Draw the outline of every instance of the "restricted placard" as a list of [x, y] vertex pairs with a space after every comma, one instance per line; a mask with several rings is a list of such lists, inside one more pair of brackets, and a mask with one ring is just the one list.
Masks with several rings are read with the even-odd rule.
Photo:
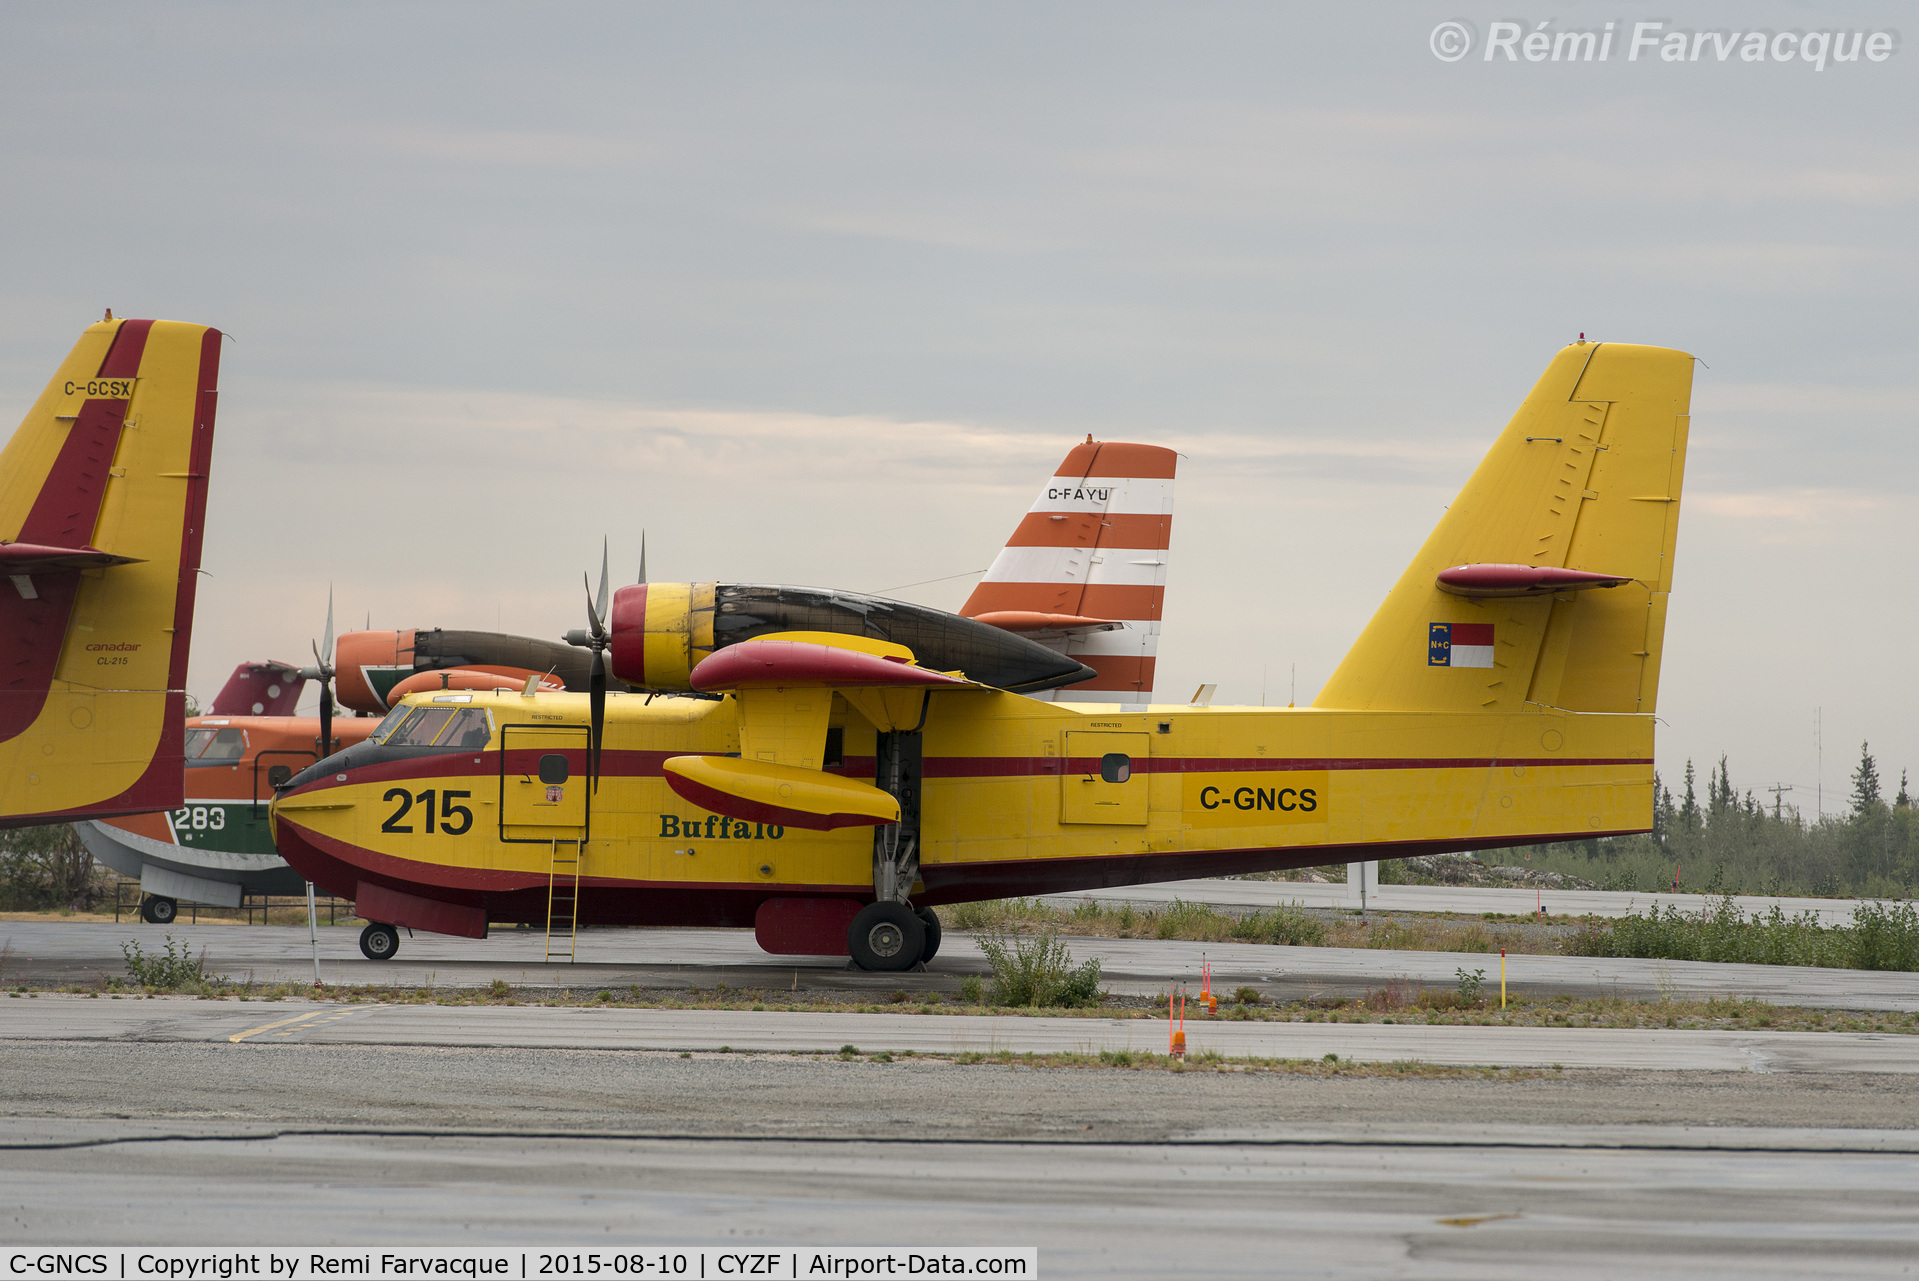
[[451, 1248], [245, 1247], [140, 1249], [126, 1248], [13, 1247], [4, 1253], [6, 1278], [84, 1278], [97, 1281], [313, 1281], [319, 1278], [466, 1278], [470, 1281], [544, 1281], [585, 1278], [749, 1278], [1038, 1277], [1036, 1247], [769, 1247], [655, 1246], [620, 1248], [565, 1249], [556, 1247]]

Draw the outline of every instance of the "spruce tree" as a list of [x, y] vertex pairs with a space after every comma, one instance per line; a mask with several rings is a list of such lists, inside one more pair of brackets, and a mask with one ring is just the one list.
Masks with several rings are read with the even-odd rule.
[[1862, 742], [1862, 755], [1860, 764], [1853, 774], [1853, 812], [1855, 818], [1864, 818], [1881, 801], [1881, 789], [1875, 761], [1869, 750], [1869, 742]]
[[1895, 806], [1902, 809], [1911, 807], [1911, 800], [1908, 792], [1907, 771], [1902, 767], [1899, 791], [1895, 800]]
[[1696, 831], [1698, 826], [1699, 814], [1695, 788], [1695, 771], [1692, 761], [1688, 759], [1685, 772], [1685, 789], [1679, 815], [1681, 826], [1689, 833]]

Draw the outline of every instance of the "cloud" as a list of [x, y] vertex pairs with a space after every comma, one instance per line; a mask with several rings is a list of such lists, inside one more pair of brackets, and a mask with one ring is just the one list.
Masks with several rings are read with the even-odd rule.
[[1693, 407], [1695, 418], [1709, 414], [1732, 413], [1834, 413], [1919, 415], [1919, 391], [1904, 387], [1878, 387], [1816, 383], [1716, 383], [1701, 379], [1694, 384]]
[[332, 134], [333, 140], [356, 150], [368, 150], [439, 164], [514, 167], [595, 169], [623, 171], [665, 158], [668, 149], [652, 141], [630, 136], [606, 136], [574, 132], [527, 130], [477, 130], [414, 124], [382, 127], [366, 126], [345, 129]]
[[1859, 283], [1868, 273], [1886, 273], [1909, 268], [1909, 255], [1902, 250], [1830, 244], [1719, 241], [1594, 247], [1571, 251], [1589, 269], [1673, 283], [1711, 286], [1740, 293], [1799, 292], [1829, 290]]
[[1859, 490], [1824, 488], [1802, 488], [1735, 492], [1693, 492], [1685, 500], [1691, 511], [1749, 527], [1743, 533], [1757, 542], [1801, 547], [1856, 537], [1859, 525], [1896, 507], [1910, 507], [1911, 503]]

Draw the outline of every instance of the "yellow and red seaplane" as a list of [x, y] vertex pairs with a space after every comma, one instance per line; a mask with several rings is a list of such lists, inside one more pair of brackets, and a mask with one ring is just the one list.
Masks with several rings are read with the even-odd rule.
[[[589, 627], [568, 637], [593, 655], [588, 693], [429, 691], [407, 697], [366, 741], [300, 773], [276, 796], [271, 816], [280, 853], [313, 882], [358, 902], [368, 956], [392, 956], [399, 925], [479, 938], [495, 922], [546, 922], [551, 952], [567, 955], [578, 924], [752, 925], [768, 952], [851, 955], [865, 969], [904, 969], [931, 957], [939, 944], [931, 904], [1645, 831], [1653, 818], [1653, 720], [1687, 435], [1692, 357], [1662, 348], [1582, 341], [1558, 353], [1310, 708], [1268, 708], [1068, 702], [1079, 663], [1017, 631], [871, 596], [793, 588], [644, 583], [588, 598]], [[1115, 493], [1092, 450], [1075, 484], [1062, 538], [1095, 537]], [[1085, 633], [1101, 620], [1075, 613], [1054, 626]], [[605, 694], [609, 673], [641, 693]]]

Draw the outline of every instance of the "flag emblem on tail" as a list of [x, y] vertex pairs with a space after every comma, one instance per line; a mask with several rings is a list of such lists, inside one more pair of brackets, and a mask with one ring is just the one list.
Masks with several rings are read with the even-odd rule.
[[1428, 666], [1461, 668], [1493, 668], [1494, 624], [1432, 623], [1429, 630]]

